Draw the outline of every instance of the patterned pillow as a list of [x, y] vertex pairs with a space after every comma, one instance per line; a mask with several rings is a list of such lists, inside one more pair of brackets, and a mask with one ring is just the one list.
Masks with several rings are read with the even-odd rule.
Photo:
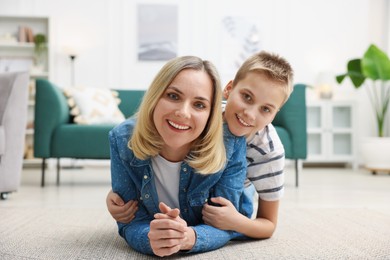
[[71, 114], [76, 117], [74, 119], [75, 123], [87, 125], [94, 124], [118, 124], [125, 120], [123, 113], [119, 110], [118, 105], [120, 102], [117, 92], [107, 89], [79, 87], [70, 87], [64, 89], [64, 93], [68, 100], [68, 104], [71, 110]]

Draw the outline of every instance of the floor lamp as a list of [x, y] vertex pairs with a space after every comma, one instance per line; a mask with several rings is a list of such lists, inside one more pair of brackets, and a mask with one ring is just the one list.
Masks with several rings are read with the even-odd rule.
[[[57, 162], [57, 185], [59, 185], [60, 176], [59, 175], [59, 169], [60, 167], [64, 169], [79, 169], [84, 168], [81, 166], [76, 166], [76, 163], [77, 159], [70, 159], [71, 161], [71, 165], [69, 166], [60, 166], [60, 160], [58, 157]], [[69, 55], [71, 68], [71, 86], [74, 87], [75, 85], [75, 64], [76, 54], [70, 52], [68, 55]]]
[[78, 47], [67, 45], [69, 46], [64, 46], [63, 49], [64, 54], [65, 54], [69, 57], [70, 61], [70, 80], [71, 86], [75, 86], [75, 60], [79, 53], [79, 51]]
[[71, 82], [72, 86], [75, 86], [75, 61], [76, 55], [74, 54], [69, 54], [70, 59], [71, 63]]

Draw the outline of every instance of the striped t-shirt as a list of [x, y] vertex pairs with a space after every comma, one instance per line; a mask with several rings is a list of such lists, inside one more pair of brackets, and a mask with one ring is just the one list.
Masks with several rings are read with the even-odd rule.
[[262, 130], [256, 133], [252, 139], [247, 142], [247, 178], [245, 182], [245, 186], [249, 186], [251, 182], [254, 186], [261, 200], [272, 201], [279, 200], [282, 196], [284, 192], [284, 177], [285, 155], [284, 148], [276, 131], [273, 125], [269, 124]]

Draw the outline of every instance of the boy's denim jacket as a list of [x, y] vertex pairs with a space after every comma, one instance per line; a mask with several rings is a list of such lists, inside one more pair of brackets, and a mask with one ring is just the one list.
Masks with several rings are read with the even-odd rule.
[[[179, 199], [181, 216], [194, 230], [196, 234], [196, 241], [190, 253], [210, 251], [223, 246], [231, 239], [242, 237], [239, 233], [231, 231], [224, 231], [202, 223], [202, 207], [211, 197], [222, 196], [231, 201], [236, 208], [242, 209], [242, 195], [246, 173], [246, 143], [244, 138], [232, 135], [225, 123], [224, 128], [224, 140], [227, 157], [227, 161], [225, 169], [214, 174], [206, 175], [197, 174], [186, 162], [182, 162], [180, 176]], [[149, 241], [148, 236], [150, 222], [154, 219], [154, 214], [160, 212], [158, 206], [159, 202], [154, 180], [154, 175], [150, 159], [142, 160], [138, 159], [128, 147], [128, 143], [136, 122], [135, 119], [128, 119], [109, 132], [111, 159], [111, 174], [113, 191], [119, 194], [125, 202], [132, 200], [138, 200], [138, 209], [133, 220], [129, 224], [118, 223], [119, 233], [133, 249], [145, 254], [153, 254]], [[250, 216], [251, 212], [247, 212], [246, 216]]]

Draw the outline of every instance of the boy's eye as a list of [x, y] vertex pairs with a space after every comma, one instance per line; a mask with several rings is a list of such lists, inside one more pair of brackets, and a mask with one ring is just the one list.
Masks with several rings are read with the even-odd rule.
[[248, 101], [248, 102], [252, 100], [252, 97], [249, 95], [245, 93], [243, 93], [242, 96], [244, 100]]
[[268, 107], [264, 106], [263, 108], [262, 106], [262, 111], [267, 112], [265, 113], [270, 113], [271, 111], [272, 110]]

